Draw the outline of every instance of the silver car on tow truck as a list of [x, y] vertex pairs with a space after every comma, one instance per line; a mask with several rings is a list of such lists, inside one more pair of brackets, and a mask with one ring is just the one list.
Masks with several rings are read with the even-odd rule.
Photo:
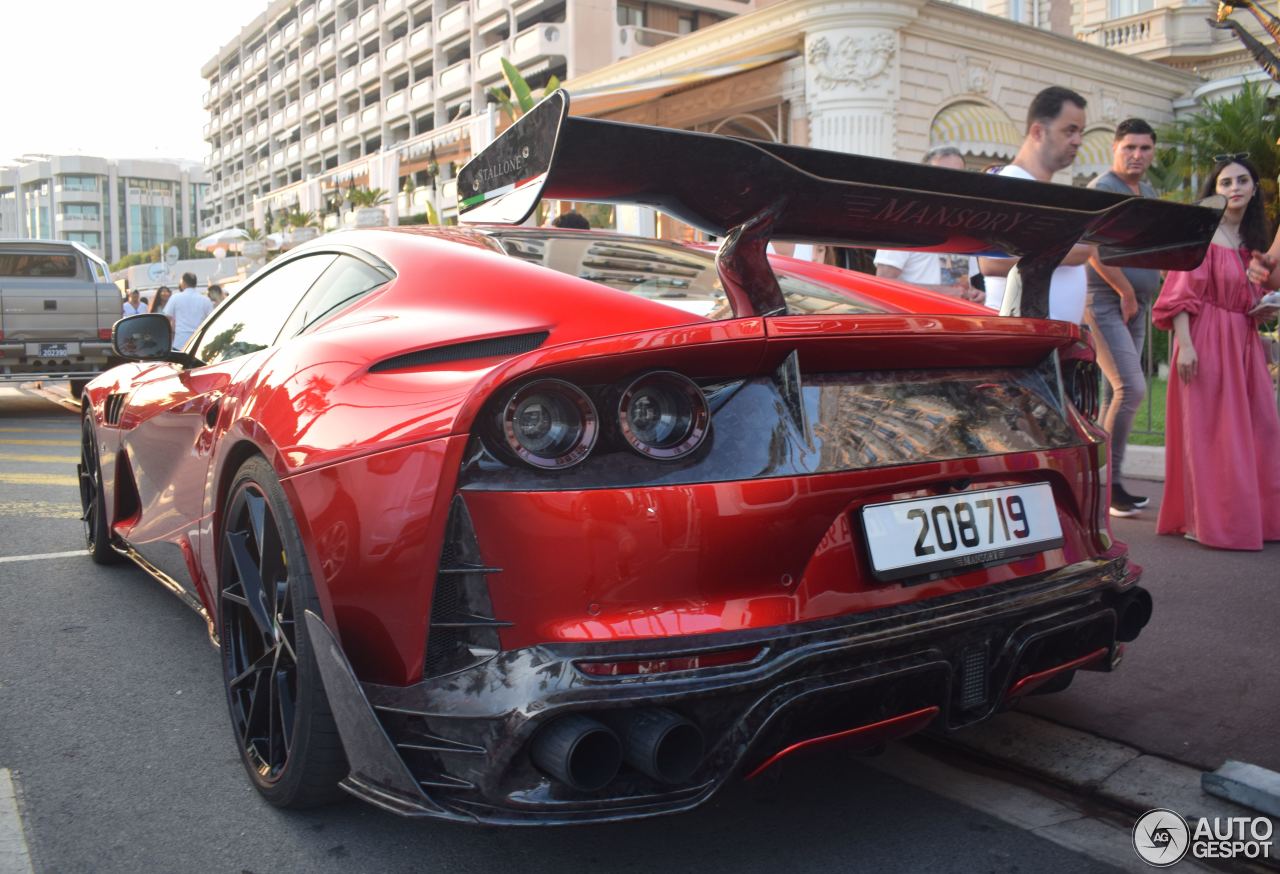
[[111, 352], [111, 329], [122, 314], [122, 299], [119, 289], [111, 280], [106, 262], [77, 242], [46, 240], [10, 239], [0, 241], [0, 382], [24, 382], [36, 380], [70, 380], [72, 394], [78, 397], [85, 384], [98, 373], [117, 363]]

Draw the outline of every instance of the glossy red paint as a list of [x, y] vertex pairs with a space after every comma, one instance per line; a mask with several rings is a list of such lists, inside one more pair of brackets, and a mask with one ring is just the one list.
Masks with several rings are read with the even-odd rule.
[[866, 725], [856, 727], [843, 731], [813, 738], [793, 744], [776, 753], [749, 773], [745, 779], [753, 779], [784, 758], [805, 749], [834, 742], [854, 743], [870, 747], [912, 734], [928, 726], [941, 710], [938, 706], [930, 706]]
[[326, 598], [348, 658], [361, 677], [373, 682], [404, 685], [421, 677], [431, 604], [445, 521], [465, 438], [447, 438], [385, 451], [290, 476], [283, 481], [303, 536], [313, 577]]
[[[169, 545], [186, 558], [193, 588], [213, 612], [221, 495], [247, 452], [266, 456], [284, 482], [325, 611], [359, 675], [366, 680], [399, 685], [420, 679], [445, 520], [468, 436], [488, 399], [537, 374], [606, 384], [655, 367], [711, 378], [766, 374], [796, 348], [813, 369], [981, 364], [1026, 364], [1081, 339], [1072, 325], [995, 318], [983, 308], [832, 268], [789, 264], [796, 273], [843, 287], [892, 311], [879, 315], [733, 319], [717, 322], [497, 254], [481, 232], [459, 230], [434, 235], [361, 231], [345, 235], [342, 244], [362, 248], [394, 267], [398, 277], [294, 341], [218, 365], [184, 370], [169, 364], [128, 365], [96, 379], [87, 392], [99, 427], [107, 489], [115, 491], [115, 457], [128, 457], [143, 507], [117, 528], [133, 546]], [[509, 649], [549, 641], [605, 641], [759, 628], [900, 604], [1061, 567], [1115, 549], [1108, 536], [1095, 531], [1097, 440], [1077, 449], [807, 477], [669, 487], [532, 493], [467, 493], [485, 562], [504, 569], [489, 580], [496, 616], [515, 625], [500, 632]], [[862, 503], [929, 494], [941, 481], [960, 478], [985, 486], [1045, 479], [1054, 487], [1066, 540], [1062, 548], [985, 570], [974, 570], [913, 587], [872, 584], [850, 524]], [[373, 371], [373, 364], [405, 353], [462, 342], [544, 331], [550, 336], [540, 348], [522, 355]], [[102, 423], [101, 406], [112, 391], [129, 394], [118, 429]], [[574, 555], [575, 573], [565, 574], [565, 555]]]
[[[489, 579], [496, 617], [515, 624], [500, 631], [504, 647], [515, 648], [551, 641], [618, 641], [761, 628], [855, 613], [919, 601], [1064, 567], [1097, 555], [1079, 491], [1091, 482], [1087, 446], [1048, 452], [809, 476], [658, 488], [526, 493], [468, 491], [466, 498], [486, 564], [503, 569]], [[858, 509], [865, 504], [928, 496], [953, 480], [969, 480], [973, 490], [1046, 480], [1054, 488], [1065, 545], [997, 566], [958, 573], [930, 582], [908, 585], [873, 581], [859, 537], [853, 535]], [[574, 555], [571, 573], [566, 572], [564, 555]]]

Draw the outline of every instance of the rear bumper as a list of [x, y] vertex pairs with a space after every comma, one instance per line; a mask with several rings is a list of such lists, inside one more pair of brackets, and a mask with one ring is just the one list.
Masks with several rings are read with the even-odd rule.
[[[624, 820], [687, 810], [703, 803], [735, 776], [759, 773], [780, 757], [822, 739], [839, 737], [866, 746], [928, 726], [949, 730], [986, 719], [1058, 672], [1079, 668], [1110, 670], [1119, 659], [1119, 640], [1133, 639], [1149, 614], [1149, 596], [1137, 586], [1140, 571], [1123, 557], [1085, 562], [1034, 578], [902, 607], [790, 626], [609, 644], [554, 644], [507, 651], [476, 667], [404, 688], [359, 683], [321, 618], [308, 613], [309, 630], [352, 769], [343, 787], [364, 800], [400, 814], [495, 824], [561, 824]], [[540, 730], [570, 713], [617, 726], [639, 711], [657, 709], [678, 714], [699, 727], [706, 751], [690, 778], [676, 785], [664, 784], [626, 766], [601, 790], [583, 793], [551, 778], [533, 764], [529, 749]], [[667, 674], [600, 677], [580, 672], [575, 661], [674, 658], [708, 650], [760, 647], [748, 663]]]
[[116, 362], [110, 342], [98, 341], [74, 341], [79, 348], [75, 355], [48, 357], [28, 354], [28, 342], [5, 341], [0, 343], [0, 381], [26, 381], [37, 379], [91, 378]]

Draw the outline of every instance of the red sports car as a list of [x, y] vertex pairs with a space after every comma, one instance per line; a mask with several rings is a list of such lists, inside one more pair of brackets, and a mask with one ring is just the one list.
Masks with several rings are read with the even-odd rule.
[[[171, 351], [167, 319], [143, 314], [116, 324], [116, 351], [135, 360], [98, 377], [85, 391], [81, 480], [88, 548], [97, 562], [128, 556], [203, 614], [220, 649], [234, 738], [253, 783], [274, 805], [304, 807], [346, 791], [396, 813], [492, 823], [591, 822], [662, 814], [698, 806], [735, 776], [753, 776], [793, 751], [834, 739], [867, 746], [929, 726], [947, 731], [984, 719], [1030, 691], [1064, 687], [1076, 669], [1111, 670], [1152, 613], [1136, 567], [1108, 531], [1108, 444], [1093, 420], [1098, 379], [1088, 342], [1074, 324], [996, 316], [983, 308], [852, 273], [767, 256], [769, 238], [1007, 253], [1022, 258], [1024, 312], [1042, 313], [1048, 273], [1078, 237], [1098, 242], [1114, 263], [1186, 266], [1201, 257], [1217, 216], [1206, 209], [720, 137], [570, 118], [561, 94], [541, 104], [468, 165], [458, 179], [466, 217], [508, 224], [333, 234], [277, 260], [215, 312], [182, 351]], [[624, 235], [520, 226], [540, 196], [651, 204], [724, 238], [717, 252]]]

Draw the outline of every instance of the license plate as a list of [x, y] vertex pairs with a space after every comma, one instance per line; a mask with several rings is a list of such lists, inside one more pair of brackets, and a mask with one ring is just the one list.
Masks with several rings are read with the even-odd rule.
[[80, 354], [79, 343], [41, 343], [39, 344], [28, 344], [27, 354], [45, 358], [54, 357], [65, 357]]
[[1023, 486], [971, 492], [865, 506], [861, 512], [862, 527], [870, 554], [873, 575], [879, 580], [888, 581], [950, 569], [1000, 562], [1018, 556], [1060, 546], [1064, 542], [1051, 487], [1045, 482]]

